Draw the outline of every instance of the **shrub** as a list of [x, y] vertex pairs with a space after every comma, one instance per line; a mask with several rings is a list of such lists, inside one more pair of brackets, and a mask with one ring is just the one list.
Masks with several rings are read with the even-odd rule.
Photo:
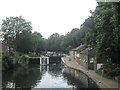
[[19, 56], [19, 62], [17, 63], [21, 64], [25, 64], [26, 60], [29, 56], [26, 54], [22, 54], [24, 55]]
[[13, 63], [14, 64], [16, 64], [19, 59], [19, 56], [11, 56]]
[[11, 68], [13, 69], [14, 66], [18, 64], [25, 64], [26, 62], [26, 60], [29, 56], [26, 54], [24, 54], [20, 56], [15, 56], [7, 55], [7, 54], [3, 56], [2, 59], [2, 64], [3, 70]]
[[3, 70], [9, 68], [13, 68], [13, 61], [12, 57], [8, 55], [4, 55], [2, 58], [2, 64]]
[[29, 52], [28, 56], [33, 57], [37, 56], [38, 55], [34, 52]]
[[118, 65], [111, 63], [104, 63], [106, 64], [102, 65], [102, 67], [98, 70], [95, 72], [105, 77], [114, 78], [116, 76], [120, 76], [120, 67]]

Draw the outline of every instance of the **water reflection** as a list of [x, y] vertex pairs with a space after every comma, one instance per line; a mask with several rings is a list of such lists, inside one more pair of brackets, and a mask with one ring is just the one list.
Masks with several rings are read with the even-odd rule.
[[63, 70], [63, 74], [64, 80], [65, 78], [68, 82], [67, 81], [68, 85], [71, 85], [75, 87], [73, 88], [97, 88], [97, 84], [91, 79], [86, 75], [83, 73], [79, 71], [72, 69], [68, 68], [64, 68]]
[[70, 89], [77, 88], [97, 88], [97, 85], [89, 78], [84, 74], [80, 72], [73, 69], [67, 68], [62, 67], [64, 66], [58, 65], [42, 66], [37, 65], [35, 66], [30, 66], [17, 68], [16, 70], [7, 72], [3, 72], [3, 87], [6, 88], [30, 88], [28, 89], [37, 88], [72, 88]]
[[15, 83], [14, 86], [13, 86], [10, 87], [21, 88], [31, 88], [35, 86], [36, 86], [37, 80], [40, 80], [41, 79], [41, 75], [43, 75], [39, 72], [41, 71], [36, 67], [33, 68], [32, 66], [31, 68], [29, 67], [25, 68], [27, 67], [21, 67], [19, 68], [15, 69], [17, 70], [12, 71], [12, 70], [8, 72], [3, 72], [3, 81], [2, 79], [3, 83], [2, 82], [4, 88], [5, 87], [9, 87], [9, 84], [10, 82], [12, 86], [12, 84], [13, 83]]

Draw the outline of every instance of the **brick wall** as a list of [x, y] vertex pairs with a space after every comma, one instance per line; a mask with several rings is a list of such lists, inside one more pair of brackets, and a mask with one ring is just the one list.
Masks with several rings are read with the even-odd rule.
[[85, 54], [81, 54], [80, 57], [80, 65], [86, 68], [87, 70], [88, 68], [88, 56]]

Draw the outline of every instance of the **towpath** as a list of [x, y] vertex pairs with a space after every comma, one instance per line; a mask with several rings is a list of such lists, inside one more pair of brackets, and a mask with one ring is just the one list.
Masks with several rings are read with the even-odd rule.
[[82, 66], [75, 61], [74, 58], [73, 58], [69, 56], [65, 56], [67, 57], [63, 57], [62, 59], [67, 66], [81, 71], [87, 75], [95, 81], [100, 88], [109, 88], [114, 89], [112, 90], [119, 89], [120, 90], [120, 83], [119, 85], [117, 81], [106, 78], [105, 78], [101, 76], [94, 72], [96, 71], [92, 70], [87, 70]]

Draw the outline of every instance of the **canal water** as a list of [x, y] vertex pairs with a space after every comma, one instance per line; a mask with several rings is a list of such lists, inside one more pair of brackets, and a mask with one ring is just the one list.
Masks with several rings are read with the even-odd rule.
[[97, 88], [97, 86], [95, 82], [84, 74], [84, 73], [81, 72], [70, 68], [67, 68], [61, 65], [53, 65], [45, 66], [35, 65], [33, 66], [29, 66], [16, 68], [13, 72], [13, 70], [10, 71], [10, 70], [6, 72], [3, 72], [3, 76], [2, 77], [3, 81], [2, 82], [3, 88], [29, 88], [29, 90], [33, 89], [34, 88], [68, 88], [73, 89], [77, 88], [75, 89], [82, 88]]

